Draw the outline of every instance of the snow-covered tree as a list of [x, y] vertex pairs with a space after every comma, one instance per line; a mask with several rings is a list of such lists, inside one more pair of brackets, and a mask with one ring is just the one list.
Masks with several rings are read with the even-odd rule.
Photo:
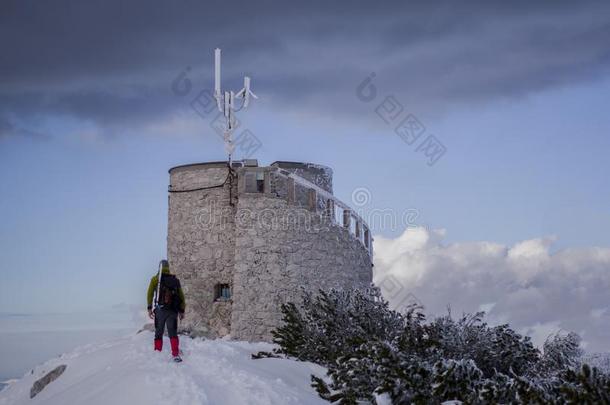
[[377, 398], [390, 398], [393, 404], [440, 404], [447, 401], [458, 401], [475, 404], [506, 403], [610, 403], [610, 378], [605, 374], [586, 365], [580, 366], [580, 339], [577, 334], [555, 335], [548, 338], [541, 352], [535, 348], [528, 337], [518, 334], [507, 325], [490, 327], [483, 320], [483, 313], [467, 314], [456, 320], [450, 314], [427, 321], [420, 308], [412, 306], [403, 313], [391, 310], [376, 288], [369, 290], [321, 291], [315, 295], [305, 293], [301, 305], [290, 303], [282, 306], [284, 324], [272, 333], [278, 346], [274, 353], [260, 353], [256, 356], [281, 355], [318, 363], [328, 368], [328, 379], [312, 375], [312, 385], [323, 399], [339, 404], [376, 403]]

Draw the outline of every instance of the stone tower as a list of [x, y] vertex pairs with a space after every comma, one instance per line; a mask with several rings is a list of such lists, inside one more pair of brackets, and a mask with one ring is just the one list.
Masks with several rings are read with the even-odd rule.
[[172, 269], [181, 279], [187, 302], [187, 312], [183, 326], [194, 334], [216, 337], [230, 335], [235, 339], [255, 341], [259, 340], [270, 341], [272, 329], [279, 325], [281, 320], [280, 305], [289, 301], [298, 302], [302, 289], [316, 291], [320, 288], [367, 288], [372, 280], [372, 238], [367, 224], [345, 204], [333, 196], [332, 170], [325, 166], [294, 162], [276, 162], [266, 167], [259, 167], [256, 160], [233, 161], [231, 170], [226, 162], [209, 162], [173, 167], [170, 171], [167, 255]]

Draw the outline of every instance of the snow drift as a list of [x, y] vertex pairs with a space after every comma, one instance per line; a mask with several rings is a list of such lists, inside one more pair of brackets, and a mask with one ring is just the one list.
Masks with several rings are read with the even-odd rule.
[[[250, 354], [272, 349], [272, 345], [264, 343], [251, 343], [222, 340], [204, 340], [181, 337], [181, 346], [185, 361], [180, 364], [171, 363], [167, 338], [164, 343], [164, 352], [158, 353], [152, 351], [153, 333], [145, 332], [112, 340], [105, 343], [87, 345], [40, 365], [0, 392], [0, 404], [117, 404], [326, 404], [310, 386], [310, 374], [325, 375], [325, 369], [312, 363], [273, 358], [252, 360]], [[62, 375], [48, 385], [34, 398], [30, 400], [30, 390], [35, 381], [60, 365], [67, 365]]]

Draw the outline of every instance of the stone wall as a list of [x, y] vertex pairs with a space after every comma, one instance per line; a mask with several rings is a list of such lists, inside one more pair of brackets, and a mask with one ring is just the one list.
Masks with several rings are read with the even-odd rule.
[[260, 194], [240, 195], [238, 206], [239, 211], [250, 213], [249, 218], [243, 218], [235, 233], [235, 259], [232, 325], [232, 337], [241, 340], [271, 340], [271, 330], [281, 323], [280, 304], [290, 301], [299, 303], [302, 289], [316, 292], [318, 289], [368, 287], [372, 280], [371, 262], [365, 247], [349, 234], [347, 230], [328, 221], [317, 213], [290, 205], [284, 200]]
[[[229, 204], [230, 184], [224, 184], [228, 175], [227, 163], [221, 164], [196, 165], [176, 168], [170, 171], [170, 186], [167, 247], [167, 256], [173, 273], [177, 274], [181, 281], [187, 302], [187, 310], [185, 319], [182, 323], [183, 328], [191, 331], [195, 334], [213, 337], [230, 334], [231, 302], [215, 302], [214, 297], [214, 286], [220, 283], [232, 285], [233, 278], [235, 243], [235, 208]], [[223, 185], [222, 187], [186, 192], [182, 191], [212, 186]], [[236, 196], [237, 188], [234, 183], [232, 195]]]
[[[290, 301], [299, 303], [302, 290], [316, 291], [321, 288], [367, 288], [372, 280], [372, 263], [365, 246], [344, 228], [325, 217], [324, 202], [321, 198], [313, 204], [308, 203], [308, 190], [299, 185], [294, 188], [294, 201], [288, 202], [288, 180], [277, 173], [278, 166], [237, 169], [238, 178], [228, 182], [228, 168], [225, 162], [178, 167], [170, 170], [170, 188], [167, 248], [171, 268], [181, 279], [187, 302], [187, 313], [183, 326], [194, 334], [215, 337], [230, 335], [236, 339], [254, 341], [271, 339], [271, 330], [279, 325], [281, 320], [280, 304]], [[307, 179], [332, 192], [332, 170], [314, 165]], [[264, 192], [245, 192], [245, 171], [264, 173], [265, 183]], [[232, 290], [232, 300], [216, 301], [214, 291], [217, 284], [229, 284]]]

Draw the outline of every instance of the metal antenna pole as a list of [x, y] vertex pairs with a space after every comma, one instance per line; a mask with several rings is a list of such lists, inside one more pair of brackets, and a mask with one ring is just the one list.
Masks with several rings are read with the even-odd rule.
[[[225, 145], [225, 151], [228, 155], [229, 166], [231, 166], [233, 153], [235, 148], [232, 137], [236, 124], [235, 112], [248, 107], [249, 103], [250, 97], [258, 98], [250, 89], [250, 77], [244, 76], [244, 85], [243, 89], [236, 93], [232, 91], [222, 91], [221, 86], [221, 49], [215, 48], [215, 78], [214, 97], [217, 102], [217, 106], [220, 112], [223, 113], [226, 122], [223, 137]], [[235, 98], [242, 98], [242, 105], [237, 109], [235, 107]]]

